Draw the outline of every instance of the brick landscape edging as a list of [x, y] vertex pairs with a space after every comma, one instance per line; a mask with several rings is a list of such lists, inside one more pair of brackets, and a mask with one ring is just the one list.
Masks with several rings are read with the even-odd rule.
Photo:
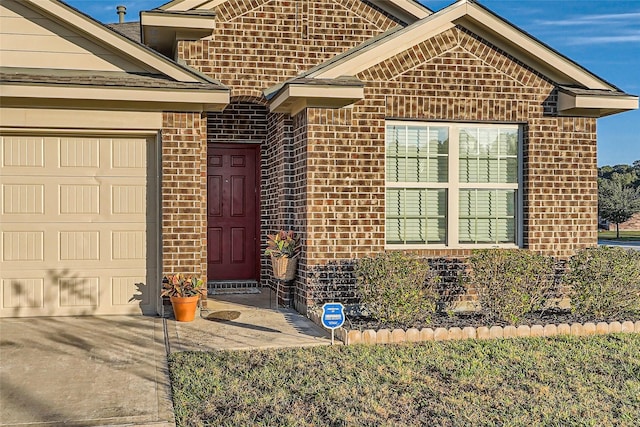
[[[415, 328], [403, 329], [357, 330], [348, 330], [343, 327], [335, 330], [335, 337], [340, 340], [346, 345], [357, 344], [380, 344], [410, 342], [441, 341], [469, 339], [487, 339], [533, 337], [548, 337], [562, 335], [584, 336], [595, 335], [602, 335], [612, 333], [640, 333], [640, 320], [635, 322], [630, 321], [618, 322], [598, 322], [574, 323], [570, 324], [564, 323], [560, 324], [507, 326], [495, 326], [436, 328], [425, 328], [419, 329]], [[313, 312], [309, 312], [310, 319], [321, 326], [320, 314]]]

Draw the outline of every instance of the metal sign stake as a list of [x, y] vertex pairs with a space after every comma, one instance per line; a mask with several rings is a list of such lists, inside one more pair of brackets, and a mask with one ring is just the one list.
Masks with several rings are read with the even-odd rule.
[[340, 303], [325, 303], [322, 308], [322, 315], [321, 320], [324, 327], [331, 330], [331, 344], [334, 345], [335, 330], [343, 325], [345, 320], [344, 310], [344, 306]]

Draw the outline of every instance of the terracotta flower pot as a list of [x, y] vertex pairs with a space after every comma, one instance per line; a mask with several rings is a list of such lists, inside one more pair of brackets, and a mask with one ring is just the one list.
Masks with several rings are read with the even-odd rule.
[[198, 302], [200, 297], [199, 295], [195, 295], [197, 296], [185, 297], [171, 296], [170, 299], [173, 308], [174, 314], [176, 320], [182, 322], [189, 322], [194, 320]]

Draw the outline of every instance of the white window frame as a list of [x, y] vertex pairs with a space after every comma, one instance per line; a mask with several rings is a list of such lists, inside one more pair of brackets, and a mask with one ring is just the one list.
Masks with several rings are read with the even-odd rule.
[[[445, 122], [386, 120], [385, 125], [385, 195], [388, 188], [406, 188], [445, 189], [447, 202], [446, 220], [447, 226], [445, 244], [387, 244], [387, 238], [386, 195], [385, 198], [385, 249], [394, 250], [445, 249], [521, 248], [523, 244], [523, 130], [522, 124], [506, 123]], [[448, 182], [413, 183], [399, 182], [387, 182], [386, 169], [387, 125], [404, 126], [414, 126], [419, 125], [449, 128]], [[459, 128], [485, 128], [518, 129], [518, 175], [516, 183], [461, 183], [459, 177]], [[460, 190], [467, 189], [490, 190], [515, 190], [516, 194], [515, 221], [515, 243], [485, 243], [477, 244], [459, 243], [459, 204]]]

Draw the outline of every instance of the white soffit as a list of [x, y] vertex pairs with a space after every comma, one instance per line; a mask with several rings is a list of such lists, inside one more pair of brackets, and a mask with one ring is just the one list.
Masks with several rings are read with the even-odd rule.
[[342, 108], [364, 98], [364, 86], [358, 86], [313, 85], [295, 84], [287, 84], [275, 98], [269, 103], [271, 112], [287, 113], [294, 115], [308, 107], [335, 108]]
[[631, 95], [611, 95], [601, 94], [597, 95], [579, 94], [568, 93], [561, 90], [558, 93], [558, 114], [564, 116], [571, 116], [602, 117], [626, 111], [638, 109], [638, 97]]
[[432, 11], [418, 3], [412, 0], [370, 0], [371, 3], [394, 16], [409, 24], [428, 16], [432, 14]]

